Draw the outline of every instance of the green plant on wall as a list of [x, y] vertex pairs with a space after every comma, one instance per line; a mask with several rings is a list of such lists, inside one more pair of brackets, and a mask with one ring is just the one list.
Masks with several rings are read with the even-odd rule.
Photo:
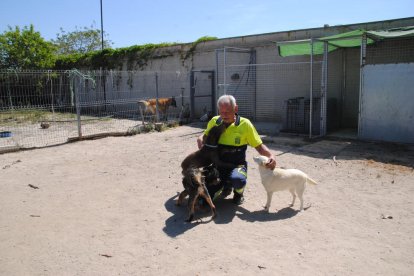
[[183, 61], [183, 62], [191, 56], [192, 58], [198, 44], [208, 41], [216, 40], [219, 38], [215, 37], [208, 36], [205, 36], [201, 37], [191, 44], [191, 46], [189, 50], [181, 57]]
[[122, 73], [118, 71], [111, 71], [111, 80], [112, 88], [113, 88], [117, 87], [119, 90], [120, 83], [121, 85], [122, 77]]
[[149, 59], [154, 58], [166, 57], [173, 54], [169, 52], [161, 56], [154, 56], [154, 52], [158, 49], [164, 47], [176, 45], [178, 43], [161, 43], [159, 44], [153, 44], [137, 45], [129, 47], [114, 49], [105, 49], [102, 51], [97, 51], [81, 54], [61, 55], [56, 61], [56, 69], [67, 69], [87, 67], [93, 69], [97, 69], [101, 68], [110, 69], [122, 70], [123, 62], [126, 61], [127, 66], [126, 70], [134, 70], [137, 66], [141, 69], [147, 65]]
[[[126, 63], [126, 70], [130, 71], [144, 68], [148, 65], [148, 61], [152, 59], [158, 59], [173, 56], [173, 52], [169, 50], [158, 51], [162, 48], [177, 45], [180, 43], [161, 43], [159, 44], [153, 44], [137, 45], [115, 49], [105, 49], [102, 51], [95, 51], [82, 54], [78, 54], [62, 55], [57, 58], [56, 63], [56, 69], [88, 68], [93, 69], [103, 68], [108, 69], [122, 70], [124, 62]], [[204, 36], [192, 43], [189, 50], [181, 53], [181, 58], [183, 62], [189, 58], [192, 57], [198, 44], [200, 43], [217, 39], [216, 37]]]
[[133, 87], [133, 74], [130, 70], [128, 73], [128, 78], [127, 83], [130, 89], [134, 88]]

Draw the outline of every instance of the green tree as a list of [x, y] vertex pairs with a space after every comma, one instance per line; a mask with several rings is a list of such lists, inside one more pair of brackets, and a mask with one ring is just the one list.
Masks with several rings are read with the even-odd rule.
[[14, 29], [8, 25], [8, 30], [1, 34], [0, 35], [0, 68], [23, 69], [36, 69], [49, 68], [54, 65], [54, 53], [55, 49], [52, 43], [45, 40], [41, 37], [40, 33], [35, 31], [33, 25], [29, 27], [25, 26], [21, 29], [17, 25]]
[[[95, 29], [93, 25], [90, 28], [86, 27], [79, 29], [76, 27], [75, 31], [70, 32], [66, 32], [63, 28], [60, 28], [60, 33], [57, 34], [56, 40], [51, 41], [56, 45], [57, 49], [57, 53], [60, 55], [65, 55], [78, 53], [82, 54], [94, 51], [101, 50], [102, 45], [101, 42], [101, 32], [99, 29]], [[104, 48], [110, 48], [112, 43], [109, 39], [104, 38]], [[104, 32], [104, 37], [108, 36]]]

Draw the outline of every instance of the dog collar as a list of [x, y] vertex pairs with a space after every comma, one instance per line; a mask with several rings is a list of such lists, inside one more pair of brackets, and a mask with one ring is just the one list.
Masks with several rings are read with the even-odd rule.
[[218, 146], [217, 145], [213, 146], [215, 145], [204, 144], [204, 146], [211, 148], [217, 148]]
[[[234, 122], [235, 126], [238, 126], [240, 123], [240, 115], [239, 117], [238, 113], [235, 114], [236, 118]], [[223, 120], [220, 116], [216, 121], [216, 125], [220, 125], [223, 121]]]

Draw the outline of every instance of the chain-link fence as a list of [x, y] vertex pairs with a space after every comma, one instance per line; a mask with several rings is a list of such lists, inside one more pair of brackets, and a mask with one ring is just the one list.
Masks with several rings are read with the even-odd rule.
[[399, 38], [383, 40], [370, 45], [366, 45], [366, 57], [365, 64], [385, 64], [408, 63], [414, 63], [414, 39], [411, 37], [407, 37], [405, 38]]
[[239, 114], [254, 120], [255, 116], [256, 77], [255, 74], [255, 50], [230, 47], [225, 48], [216, 50], [216, 59], [217, 85], [218, 97], [225, 94], [230, 94], [236, 97], [239, 108]]
[[88, 136], [110, 134], [124, 134], [141, 125], [143, 120], [148, 121], [155, 121], [158, 113], [154, 112], [137, 102], [163, 98], [170, 99], [168, 108], [164, 109], [160, 102], [154, 106], [162, 119], [178, 121], [185, 110], [181, 107], [190, 101], [188, 96], [189, 84], [189, 76], [178, 71], [149, 72], [135, 71], [94, 71], [80, 72], [75, 70], [65, 71], [20, 71], [9, 70], [0, 72], [0, 151], [5, 151], [22, 148], [41, 147], [64, 143], [69, 140]]
[[256, 63], [256, 51], [236, 48], [225, 48], [216, 51], [217, 61], [217, 84], [219, 95], [226, 94], [234, 95], [238, 103], [240, 115], [259, 122], [267, 122], [275, 124], [278, 131], [299, 134], [322, 135], [324, 128], [324, 123], [321, 119], [324, 115], [325, 108], [322, 90], [323, 66], [322, 57], [304, 58], [284, 61], [282, 57], [277, 60], [275, 51], [266, 54], [260, 53], [262, 59], [276, 61], [272, 63]]

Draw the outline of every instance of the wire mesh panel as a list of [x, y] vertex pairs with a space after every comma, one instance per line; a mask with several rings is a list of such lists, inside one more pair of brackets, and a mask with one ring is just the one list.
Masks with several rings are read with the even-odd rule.
[[[321, 57], [317, 57], [311, 62], [309, 57], [302, 58], [304, 61], [255, 64], [256, 56], [254, 51], [234, 48], [225, 48], [216, 51], [217, 59], [218, 85], [219, 95], [228, 94], [235, 96], [239, 107], [239, 114], [255, 121], [277, 123], [280, 131], [308, 134], [312, 127], [312, 135], [319, 135], [323, 132], [321, 119], [325, 114], [322, 98], [322, 64]], [[275, 56], [276, 52], [270, 52], [269, 54]], [[273, 60], [274, 56], [268, 59]]]
[[255, 63], [255, 52], [249, 49], [231, 48], [227, 47], [223, 49], [216, 50], [217, 66], [217, 97], [226, 94], [234, 95], [236, 97], [239, 108], [240, 115], [251, 119], [255, 119], [255, 105], [256, 83], [255, 66], [251, 66]]
[[161, 71], [157, 73], [158, 75], [158, 97], [171, 98], [173, 96], [176, 102], [176, 106], [171, 106], [167, 111], [168, 118], [176, 118], [180, 113], [183, 107], [188, 107], [190, 102], [190, 76], [188, 72], [184, 73], [180, 71]]
[[366, 55], [365, 64], [373, 64], [406, 63], [410, 63], [414, 62], [414, 39], [409, 37], [406, 38], [390, 39], [376, 42], [376, 43], [366, 46]]
[[256, 66], [247, 64], [245, 65], [239, 65], [227, 66], [226, 74], [228, 75], [228, 79], [226, 93], [235, 96], [239, 107], [239, 111], [240, 115], [254, 120], [256, 116], [256, 85]]
[[[234, 95], [238, 102], [240, 115], [262, 122], [270, 122], [277, 123], [281, 131], [296, 133], [309, 133], [309, 116], [312, 116], [312, 135], [320, 135], [321, 101], [321, 76], [322, 62], [314, 62], [312, 69], [314, 73], [312, 76], [313, 82], [310, 81], [311, 75], [310, 73], [311, 67], [309, 62], [298, 62], [296, 63], [252, 64], [227, 67], [227, 73], [231, 76], [237, 76], [235, 80], [230, 80], [228, 86], [228, 94]], [[310, 84], [313, 88], [312, 115], [310, 115]]]
[[[309, 133], [310, 129], [309, 118], [312, 116], [312, 135], [320, 135], [321, 101], [321, 62], [315, 62], [312, 67], [309, 62], [297, 62], [295, 63], [288, 63], [270, 64], [257, 66], [257, 121], [270, 121], [280, 124], [281, 131], [285, 132], [302, 134]], [[312, 84], [312, 103], [310, 99], [311, 86]], [[310, 75], [311, 67], [314, 73]], [[311, 106], [312, 105], [312, 115], [310, 114]], [[311, 82], [311, 76], [313, 81]]]
[[[9, 70], [0, 72], [0, 152], [12, 149], [48, 146], [67, 142], [70, 138], [116, 132], [125, 132], [141, 123], [142, 117], [139, 111], [139, 101], [157, 98], [166, 98], [170, 99], [168, 108], [158, 107], [165, 119], [176, 120], [181, 110], [182, 103], [189, 102], [189, 97], [184, 94], [189, 84], [188, 75], [178, 72], [106, 71], [96, 71], [80, 72], [75, 70], [65, 71], [14, 71]], [[144, 115], [154, 119], [154, 114]]]
[[[0, 138], [0, 148], [13, 148], [46, 146], [65, 142], [72, 132], [76, 133], [75, 99], [71, 82], [70, 75], [60, 71], [28, 71], [24, 72], [10, 71], [0, 71], [0, 132], [4, 134]], [[56, 125], [55, 122], [61, 122]]]

